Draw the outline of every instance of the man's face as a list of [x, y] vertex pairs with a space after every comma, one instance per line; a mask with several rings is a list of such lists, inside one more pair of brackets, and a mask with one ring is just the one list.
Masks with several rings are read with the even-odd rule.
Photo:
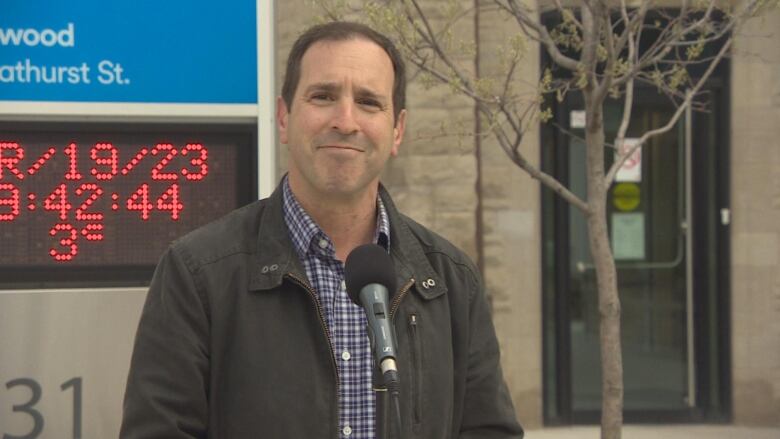
[[395, 125], [392, 98], [394, 72], [391, 60], [382, 48], [369, 40], [358, 38], [344, 41], [320, 41], [309, 47], [302, 58], [300, 79], [289, 110], [281, 97], [277, 101], [277, 118], [281, 142], [289, 147], [289, 176], [292, 186], [310, 196], [349, 198], [359, 195], [367, 188], [375, 188], [381, 171], [389, 157], [397, 154], [405, 124], [405, 111], [401, 112]]

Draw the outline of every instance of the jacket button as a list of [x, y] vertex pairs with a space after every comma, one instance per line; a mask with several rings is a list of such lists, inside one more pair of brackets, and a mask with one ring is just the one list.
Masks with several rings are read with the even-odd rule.
[[268, 273], [269, 269], [269, 267], [267, 265], [262, 267], [261, 272], [265, 274], [266, 273]]
[[434, 287], [436, 285], [435, 281], [431, 278], [430, 278], [427, 280], [429, 288], [430, 287]]
[[270, 267], [270, 271], [275, 271], [279, 268], [277, 264], [272, 264]]

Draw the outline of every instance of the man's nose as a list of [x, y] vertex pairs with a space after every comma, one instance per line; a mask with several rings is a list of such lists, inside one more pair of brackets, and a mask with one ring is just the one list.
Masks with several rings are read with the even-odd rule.
[[354, 102], [350, 99], [341, 99], [336, 106], [334, 116], [332, 122], [332, 128], [343, 134], [351, 134], [359, 131], [359, 126], [355, 117], [355, 111]]

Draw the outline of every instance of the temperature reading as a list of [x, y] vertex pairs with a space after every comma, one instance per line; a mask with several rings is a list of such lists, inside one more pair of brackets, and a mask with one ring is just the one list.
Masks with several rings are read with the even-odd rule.
[[170, 241], [201, 225], [227, 213], [247, 201], [249, 192], [238, 183], [252, 172], [247, 152], [251, 146], [248, 135], [232, 134], [139, 134], [134, 131], [88, 133], [68, 132], [9, 132], [0, 130], [0, 236], [3, 240], [4, 251], [0, 253], [0, 266], [69, 265], [100, 266], [111, 260], [130, 265], [153, 264]]

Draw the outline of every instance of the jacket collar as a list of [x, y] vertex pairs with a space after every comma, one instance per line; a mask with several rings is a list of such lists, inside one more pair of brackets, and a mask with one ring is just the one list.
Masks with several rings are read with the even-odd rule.
[[407, 219], [400, 214], [384, 186], [380, 184], [379, 192], [388, 214], [391, 231], [390, 236], [391, 240], [390, 252], [395, 264], [396, 275], [399, 288], [413, 278], [417, 290], [421, 296], [427, 299], [431, 299], [445, 293], [447, 289], [442, 279], [433, 269], [422, 247], [420, 239], [414, 236], [407, 223]]
[[[283, 192], [280, 184], [268, 199], [264, 200], [266, 206], [261, 210], [256, 251], [256, 264], [249, 283], [249, 290], [268, 290], [280, 286], [286, 276], [296, 277], [301, 280], [306, 280], [307, 276], [292, 243], [283, 215]], [[390, 253], [395, 265], [398, 288], [406, 284], [413, 278], [417, 290], [422, 297], [429, 299], [436, 297], [446, 292], [446, 287], [440, 276], [434, 271], [427, 258], [420, 242], [411, 232], [404, 217], [399, 213], [384, 186], [380, 184], [379, 193], [388, 215], [391, 229]]]
[[265, 290], [277, 287], [281, 284], [285, 274], [291, 274], [302, 280], [307, 279], [304, 268], [297, 255], [284, 220], [283, 211], [283, 191], [281, 183], [264, 203], [264, 208], [260, 210], [260, 217], [258, 235], [256, 246], [256, 265], [252, 274], [249, 285], [249, 290]]

